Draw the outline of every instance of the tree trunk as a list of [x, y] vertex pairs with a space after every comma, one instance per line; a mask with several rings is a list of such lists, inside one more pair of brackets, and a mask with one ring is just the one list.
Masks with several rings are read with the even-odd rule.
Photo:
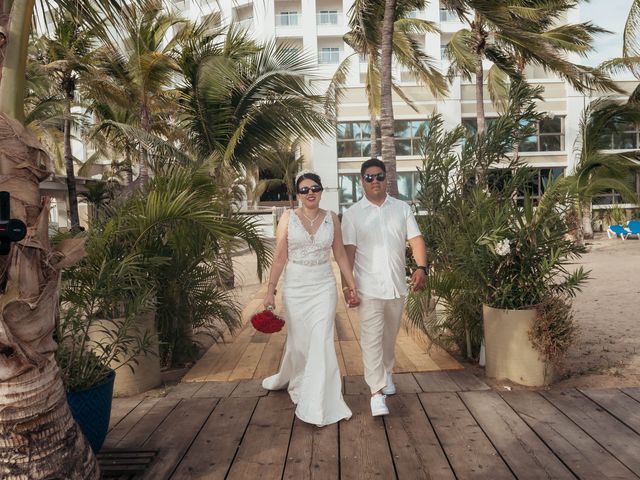
[[290, 190], [289, 189], [288, 194], [289, 204], [291, 209], [294, 209], [295, 207], [294, 203], [293, 196]]
[[[140, 187], [142, 188], [147, 184], [149, 176], [148, 169], [148, 154], [145, 148], [141, 144], [141, 160], [139, 168], [139, 173]], [[148, 133], [150, 129], [150, 121], [148, 108], [143, 104], [141, 115], [141, 126], [144, 131]]]
[[66, 174], [66, 179], [68, 194], [69, 216], [71, 226], [70, 229], [73, 233], [80, 230], [76, 182], [71, 144], [71, 128], [72, 126], [70, 105], [67, 105], [65, 114], [64, 127], [64, 155]]
[[396, 169], [396, 154], [394, 136], [394, 122], [392, 88], [392, 51], [396, 4], [396, 0], [385, 0], [384, 17], [382, 29], [381, 58], [381, 115], [382, 159], [386, 166], [387, 180], [387, 190], [388, 194], [396, 198], [398, 197], [398, 191]]
[[125, 148], [125, 180], [127, 187], [133, 183], [133, 170], [131, 156], [131, 150], [127, 145]]
[[478, 54], [476, 68], [476, 101], [477, 123], [477, 135], [482, 135], [485, 131], [485, 125], [484, 94], [484, 75], [482, 61], [483, 63], [482, 56]]
[[4, 152], [0, 166], [0, 190], [10, 191], [12, 216], [25, 222], [30, 232], [27, 239], [12, 247], [9, 254], [0, 258], [1, 285], [0, 296], [0, 478], [5, 480], [62, 478], [67, 479], [98, 479], [100, 475], [95, 457], [79, 428], [70, 414], [60, 373], [54, 358], [56, 347], [53, 334], [58, 303], [60, 269], [74, 261], [67, 244], [55, 253], [50, 250], [48, 235], [49, 201], [41, 201], [39, 183], [50, 174], [46, 167], [47, 156], [36, 140], [21, 124], [4, 113], [0, 113], [0, 151]]
[[581, 222], [582, 234], [584, 239], [591, 239], [595, 236], [592, 228], [591, 215], [592, 208], [590, 199], [586, 204], [581, 206]]
[[381, 154], [378, 150], [378, 142], [377, 131], [378, 121], [375, 114], [371, 112], [370, 117], [370, 140], [371, 144], [370, 157], [373, 158], [377, 158]]

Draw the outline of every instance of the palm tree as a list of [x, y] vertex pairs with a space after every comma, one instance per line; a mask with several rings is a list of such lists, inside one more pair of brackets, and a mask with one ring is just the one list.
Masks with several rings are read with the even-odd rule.
[[303, 156], [298, 154], [298, 146], [296, 142], [288, 142], [288, 143], [266, 152], [260, 163], [260, 167], [266, 170], [270, 173], [272, 178], [260, 180], [256, 188], [255, 196], [259, 198], [264, 192], [284, 185], [287, 191], [290, 207], [294, 209], [295, 179], [298, 173], [302, 170], [305, 160]]
[[58, 303], [59, 270], [75, 260], [69, 249], [72, 242], [60, 245], [59, 251], [52, 251], [48, 239], [48, 202], [42, 202], [38, 184], [49, 175], [45, 161], [47, 156], [31, 133], [24, 128], [25, 113], [24, 109], [27, 55], [30, 29], [35, 0], [0, 2], [0, 72], [0, 149], [3, 153], [0, 163], [0, 171], [5, 179], [4, 188], [10, 192], [13, 214], [25, 222], [29, 229], [29, 241], [11, 249], [9, 254], [0, 258], [3, 288], [0, 292], [0, 322], [3, 334], [0, 340], [0, 436], [3, 440], [0, 449], [0, 476], [5, 479], [31, 478], [99, 479], [99, 469], [94, 455], [69, 410], [59, 369], [54, 360], [56, 345], [53, 336], [55, 314]]
[[[381, 65], [382, 26], [385, 10], [385, 2], [380, 0], [357, 0], [352, 7], [349, 14], [350, 31], [344, 36], [344, 41], [359, 55], [367, 58], [367, 70], [365, 84], [370, 120], [371, 157], [379, 156], [377, 133], [380, 125], [382, 84]], [[398, 64], [405, 68], [423, 85], [430, 89], [434, 95], [439, 96], [447, 92], [446, 80], [433, 64], [433, 59], [429, 57], [415, 39], [415, 35], [437, 32], [437, 27], [431, 22], [421, 19], [408, 17], [411, 12], [425, 8], [426, 0], [400, 0], [395, 7], [395, 19], [393, 23], [392, 48], [394, 57]], [[328, 97], [339, 102], [351, 62], [351, 55], [343, 61], [334, 74], [328, 92]], [[417, 108], [391, 77], [391, 87], [395, 93], [417, 112]], [[389, 188], [397, 190], [397, 181], [389, 179]], [[395, 164], [387, 167], [388, 173], [390, 168], [395, 172]]]
[[638, 197], [634, 190], [629, 184], [629, 177], [635, 173], [640, 165], [636, 159], [640, 151], [638, 150], [614, 153], [609, 152], [612, 148], [611, 139], [627, 125], [640, 123], [640, 111], [635, 104], [629, 103], [621, 105], [606, 99], [600, 99], [595, 101], [583, 111], [577, 140], [574, 149], [577, 156], [575, 171], [566, 180], [573, 187], [577, 200], [577, 211], [579, 219], [578, 232], [578, 242], [594, 237], [591, 224], [592, 196], [615, 189], [625, 203], [637, 203]]
[[68, 12], [58, 12], [59, 17], [56, 21], [52, 37], [45, 36], [41, 39], [44, 50], [44, 69], [54, 78], [65, 101], [64, 112], [63, 141], [64, 161], [68, 194], [69, 216], [72, 231], [78, 231], [80, 227], [73, 154], [71, 148], [71, 140], [73, 120], [71, 109], [75, 99], [77, 86], [84, 74], [89, 71], [89, 66], [92, 58], [95, 38], [92, 31], [81, 23], [80, 19]]
[[489, 92], [495, 103], [504, 92], [509, 78], [522, 79], [525, 65], [536, 64], [561, 76], [580, 92], [589, 89], [618, 90], [614, 83], [597, 69], [572, 63], [565, 58], [566, 53], [576, 53], [583, 56], [593, 49], [593, 35], [606, 31], [588, 22], [556, 26], [557, 21], [576, 4], [574, 0], [441, 0], [441, 6], [453, 11], [468, 27], [455, 33], [444, 51], [451, 63], [449, 73], [469, 79], [475, 74], [476, 96], [477, 134], [482, 134], [485, 130], [483, 60], [490, 60], [494, 65], [489, 74]]
[[394, 135], [394, 125], [392, 80], [393, 40], [396, 9], [396, 0], [384, 0], [384, 15], [381, 36], [380, 62], [381, 86], [381, 116], [380, 114], [382, 159], [385, 164], [388, 181], [387, 189], [390, 195], [396, 198], [398, 197], [398, 191], [396, 171], [396, 155]]

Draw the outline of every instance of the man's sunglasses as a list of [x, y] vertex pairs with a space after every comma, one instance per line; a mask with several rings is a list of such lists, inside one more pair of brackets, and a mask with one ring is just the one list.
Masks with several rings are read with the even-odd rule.
[[314, 185], [310, 187], [303, 187], [298, 189], [298, 194], [306, 195], [310, 193], [310, 192], [314, 193], [318, 193], [322, 191], [324, 189], [320, 186], [318, 185]]
[[381, 172], [377, 174], [367, 174], [363, 175], [364, 182], [371, 183], [375, 180], [373, 179], [380, 181], [378, 182], [383, 182], [386, 178], [386, 173], [382, 172]]

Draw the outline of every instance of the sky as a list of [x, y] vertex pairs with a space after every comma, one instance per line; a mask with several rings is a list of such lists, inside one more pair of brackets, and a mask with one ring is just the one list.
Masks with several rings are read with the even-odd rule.
[[612, 34], [603, 34], [596, 37], [595, 46], [595, 51], [590, 55], [585, 63], [594, 66], [605, 60], [622, 55], [622, 33], [632, 0], [591, 0], [587, 3], [581, 3], [580, 8], [580, 17], [582, 21], [590, 21], [596, 25], [615, 33]]

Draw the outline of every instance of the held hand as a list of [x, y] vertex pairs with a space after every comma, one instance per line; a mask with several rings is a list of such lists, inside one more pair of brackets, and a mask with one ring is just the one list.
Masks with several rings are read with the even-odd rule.
[[356, 289], [351, 289], [344, 293], [348, 293], [348, 298], [347, 303], [350, 308], [357, 307], [360, 303], [360, 299]]
[[275, 309], [275, 298], [274, 294], [270, 293], [267, 293], [267, 294], [262, 302], [265, 309], [267, 309], [270, 307], [274, 309]]
[[413, 273], [411, 277], [411, 281], [412, 291], [415, 292], [421, 290], [424, 286], [426, 278], [426, 273], [421, 269], [416, 269]]

